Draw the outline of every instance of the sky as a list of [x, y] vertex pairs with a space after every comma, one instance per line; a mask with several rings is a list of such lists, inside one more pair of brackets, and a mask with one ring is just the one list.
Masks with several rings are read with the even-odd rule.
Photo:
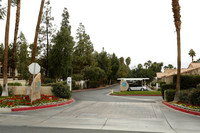
[[[72, 36], [76, 38], [76, 30], [81, 22], [85, 27], [87, 35], [89, 34], [95, 50], [101, 52], [103, 47], [110, 54], [115, 53], [119, 58], [122, 57], [126, 58], [131, 56], [131, 63], [130, 67], [132, 68], [140, 63], [143, 64], [149, 60], [153, 62], [162, 62], [166, 65], [171, 64], [176, 67], [177, 63], [177, 46], [176, 33], [171, 4], [172, 0], [51, 0], [52, 11], [52, 15], [54, 18], [54, 23], [57, 27], [58, 30], [62, 19], [61, 15], [65, 6], [67, 8], [70, 16], [69, 20], [72, 28]], [[192, 59], [188, 54], [189, 50], [192, 49], [196, 52], [195, 60], [200, 58], [200, 0], [180, 0], [181, 12], [181, 19], [182, 23], [181, 28], [181, 46], [182, 68], [187, 68]], [[35, 30], [38, 16], [41, 0], [23, 0], [21, 3], [21, 14], [19, 31], [22, 31], [27, 39], [28, 43], [32, 43], [34, 40]], [[11, 11], [10, 36], [10, 42], [13, 42], [13, 36], [14, 32], [16, 8], [13, 7]], [[0, 20], [0, 27], [1, 31], [0, 36], [0, 43], [4, 42], [5, 24], [5, 20]], [[8, 0], [3, 0], [4, 4], [2, 5], [6, 6]]]

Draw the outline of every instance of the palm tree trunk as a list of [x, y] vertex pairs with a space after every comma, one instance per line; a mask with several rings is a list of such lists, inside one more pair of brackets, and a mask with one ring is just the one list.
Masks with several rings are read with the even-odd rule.
[[180, 17], [181, 19], [180, 10], [179, 0], [172, 0], [172, 7], [174, 8], [172, 8], [174, 15], [174, 23], [176, 28], [177, 34], [177, 74], [176, 89], [174, 100], [174, 102], [175, 102], [179, 101], [180, 91], [180, 82], [181, 66], [181, 45], [180, 36], [181, 22]]
[[13, 66], [14, 64], [13, 68], [12, 73], [13, 80], [15, 80], [15, 76], [16, 64], [16, 59], [17, 61], [16, 56], [16, 48], [17, 38], [19, 26], [20, 16], [21, 1], [22, 0], [17, 0], [17, 7], [16, 16], [15, 31], [14, 36], [13, 51]]
[[[35, 58], [37, 46], [38, 35], [39, 33], [40, 25], [42, 16], [44, 4], [45, 2], [45, 0], [41, 0], [40, 12], [39, 12], [37, 24], [35, 34], [34, 42], [32, 52], [31, 62], [33, 62], [31, 63], [35, 62]], [[32, 80], [32, 75], [30, 75], [29, 80], [29, 84], [31, 84], [33, 79]]]
[[175, 102], [179, 101], [180, 91], [180, 83], [181, 69], [181, 49], [180, 34], [180, 30], [178, 30], [177, 33], [177, 54], [178, 52], [177, 61], [177, 65], [178, 63], [177, 70], [177, 76], [176, 87], [176, 91], [174, 99], [174, 103]]
[[[6, 87], [5, 89], [7, 82], [7, 74], [8, 60], [8, 46], [9, 36], [10, 22], [10, 15], [11, 1], [13, 0], [8, 0], [8, 4], [7, 15], [6, 27], [5, 34], [5, 44], [4, 57], [3, 72], [3, 90], [5, 93], [6, 89]], [[9, 94], [4, 94], [7, 95]]]

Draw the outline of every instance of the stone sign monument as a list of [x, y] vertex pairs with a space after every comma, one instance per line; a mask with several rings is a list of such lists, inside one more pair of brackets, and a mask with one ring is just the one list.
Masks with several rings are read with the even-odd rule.
[[123, 80], [121, 80], [120, 85], [120, 91], [127, 91], [128, 87], [129, 89], [129, 83], [128, 85], [127, 81]]
[[41, 73], [39, 73], [39, 75], [38, 73], [36, 77], [35, 77], [31, 86], [31, 91], [30, 89], [31, 93], [29, 95], [30, 99], [31, 97], [31, 102], [41, 98], [40, 92], [41, 90]]

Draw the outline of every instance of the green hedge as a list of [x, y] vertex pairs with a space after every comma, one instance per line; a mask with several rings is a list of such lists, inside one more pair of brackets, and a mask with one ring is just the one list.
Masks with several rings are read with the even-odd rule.
[[170, 89], [171, 89], [175, 90], [176, 86], [175, 84], [163, 84], [161, 87], [162, 98], [164, 99], [164, 91]]
[[2, 94], [3, 89], [0, 83], [0, 97]]
[[93, 80], [89, 80], [91, 81], [88, 81], [88, 88], [98, 88], [100, 86], [98, 81]]
[[176, 91], [172, 89], [168, 89], [167, 91], [166, 89], [166, 101], [169, 102], [174, 100], [175, 92]]
[[55, 83], [57, 84], [53, 84], [52, 87], [53, 87], [52, 91], [55, 96], [61, 98], [67, 98], [67, 99], [71, 98], [71, 92], [68, 86], [66, 85], [64, 85], [60, 83]]
[[[181, 75], [181, 82], [180, 80], [181, 83], [181, 87], [180, 85], [181, 90], [189, 89], [192, 88], [196, 88], [197, 86], [200, 82], [200, 76], [198, 75]], [[175, 75], [173, 79], [173, 83], [176, 83], [177, 75]]]
[[193, 89], [189, 94], [189, 100], [191, 104], [200, 106], [200, 89]]
[[22, 86], [22, 84], [18, 82], [14, 82], [16, 83], [8, 83], [8, 86]]

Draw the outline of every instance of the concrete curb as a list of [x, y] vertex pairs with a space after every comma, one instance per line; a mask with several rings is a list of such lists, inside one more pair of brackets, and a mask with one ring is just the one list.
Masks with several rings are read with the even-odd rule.
[[12, 108], [11, 111], [14, 112], [21, 111], [25, 111], [34, 110], [47, 108], [56, 107], [64, 105], [70, 104], [74, 102], [74, 99], [64, 102], [55, 104], [47, 105], [38, 106], [28, 107], [16, 108]]
[[163, 104], [169, 107], [182, 112], [194, 115], [200, 116], [200, 112], [197, 112], [190, 110], [183, 109], [168, 103], [164, 101], [162, 101]]
[[72, 92], [78, 92], [87, 91], [94, 90], [98, 90], [106, 88], [120, 84], [118, 83], [116, 84], [108, 85], [104, 87], [94, 88], [86, 89], [76, 90], [72, 90]]
[[111, 94], [109, 95], [116, 96], [163, 96], [161, 95], [138, 95], [130, 94], [126, 95], [118, 94]]

